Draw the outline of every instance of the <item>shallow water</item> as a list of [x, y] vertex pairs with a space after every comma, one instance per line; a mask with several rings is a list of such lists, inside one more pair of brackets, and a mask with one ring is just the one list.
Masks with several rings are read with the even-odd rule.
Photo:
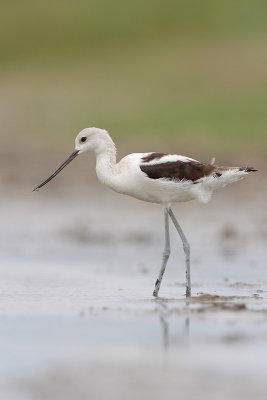
[[242, 184], [238, 189], [227, 189], [206, 206], [191, 203], [175, 206], [174, 210], [190, 241], [192, 252], [192, 299], [185, 299], [183, 252], [175, 231], [171, 231], [172, 252], [158, 299], [152, 297], [153, 286], [160, 266], [163, 235], [163, 213], [159, 206], [147, 204], [114, 194], [101, 187], [82, 188], [71, 193], [60, 188], [50, 196], [48, 190], [32, 194], [11, 190], [1, 198], [1, 250], [0, 353], [1, 398], [7, 400], [103, 398], [119, 399], [154, 398], [195, 398], [228, 399], [266, 398], [267, 346], [267, 271], [266, 267], [267, 213], [263, 195], [254, 198], [252, 193], [244, 192]]

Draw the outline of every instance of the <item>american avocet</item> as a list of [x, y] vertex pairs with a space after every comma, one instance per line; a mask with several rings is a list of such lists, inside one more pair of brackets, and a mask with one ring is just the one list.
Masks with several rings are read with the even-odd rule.
[[186, 296], [191, 296], [190, 263], [190, 245], [171, 208], [171, 203], [182, 202], [196, 199], [204, 203], [209, 201], [214, 191], [238, 180], [249, 173], [257, 170], [250, 167], [227, 167], [214, 165], [214, 159], [208, 163], [202, 163], [189, 157], [173, 154], [167, 154], [154, 152], [129, 154], [117, 163], [116, 158], [116, 148], [114, 143], [107, 131], [93, 127], [82, 130], [75, 139], [75, 150], [67, 159], [51, 176], [33, 190], [38, 190], [52, 179], [78, 155], [87, 151], [94, 151], [96, 158], [96, 171], [99, 181], [117, 192], [145, 201], [164, 205], [165, 233], [165, 245], [160, 272], [155, 284], [153, 295], [157, 297], [170, 253], [169, 218], [170, 217], [182, 241], [185, 256], [186, 270]]

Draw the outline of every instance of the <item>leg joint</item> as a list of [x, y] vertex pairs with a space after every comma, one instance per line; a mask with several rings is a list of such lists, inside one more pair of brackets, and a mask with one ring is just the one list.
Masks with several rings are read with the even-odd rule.
[[169, 258], [171, 250], [170, 252], [170, 249], [165, 249], [163, 253], [163, 257], [165, 258]]
[[189, 254], [190, 252], [190, 245], [187, 241], [183, 243], [183, 248], [185, 253]]

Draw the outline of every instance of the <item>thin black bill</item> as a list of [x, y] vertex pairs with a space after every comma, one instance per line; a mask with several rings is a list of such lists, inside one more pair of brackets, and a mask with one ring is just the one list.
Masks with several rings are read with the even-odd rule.
[[53, 174], [42, 183], [33, 190], [34, 191], [38, 190], [39, 189], [45, 185], [50, 181], [64, 168], [79, 154], [79, 150], [75, 150], [64, 162]]

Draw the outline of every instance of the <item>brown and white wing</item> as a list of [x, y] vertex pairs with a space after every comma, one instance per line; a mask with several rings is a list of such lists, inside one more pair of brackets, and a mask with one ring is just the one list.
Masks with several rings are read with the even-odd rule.
[[163, 154], [164, 153], [151, 153], [141, 159], [140, 169], [151, 179], [164, 179], [177, 181], [185, 180], [194, 182], [202, 178], [215, 174], [218, 167], [209, 163], [201, 163], [195, 160], [183, 156]]

